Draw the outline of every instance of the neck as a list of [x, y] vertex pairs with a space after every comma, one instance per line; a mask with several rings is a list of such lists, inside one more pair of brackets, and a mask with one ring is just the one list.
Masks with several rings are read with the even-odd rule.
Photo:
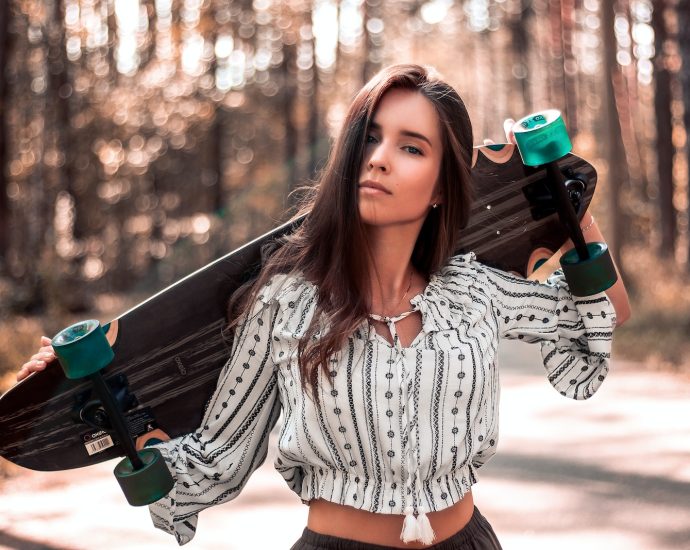
[[[376, 313], [396, 313], [387, 310], [400, 306], [406, 308], [409, 304], [403, 297], [410, 287], [410, 282], [414, 288], [414, 271], [411, 262], [411, 258], [418, 231], [407, 231], [395, 228], [368, 227], [368, 240], [372, 256], [371, 274], [371, 310]], [[413, 293], [409, 292], [405, 299], [412, 297]]]

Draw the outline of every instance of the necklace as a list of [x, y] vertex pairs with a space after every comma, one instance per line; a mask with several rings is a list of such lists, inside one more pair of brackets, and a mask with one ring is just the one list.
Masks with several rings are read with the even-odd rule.
[[[412, 277], [413, 273], [413, 269], [411, 268], [408, 282], [408, 286], [406, 290], [400, 299], [391, 309], [395, 310], [398, 308], [408, 294], [411, 288]], [[388, 319], [390, 316], [381, 315], [377, 315], [370, 312], [370, 316], [377, 320], [384, 319]]]

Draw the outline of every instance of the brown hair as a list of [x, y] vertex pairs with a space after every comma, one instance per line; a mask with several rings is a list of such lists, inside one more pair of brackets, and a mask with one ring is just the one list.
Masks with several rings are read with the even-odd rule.
[[[358, 207], [358, 183], [369, 127], [376, 109], [384, 94], [393, 88], [416, 91], [428, 99], [435, 108], [440, 122], [443, 150], [439, 177], [442, 205], [430, 211], [421, 229], [412, 254], [412, 263], [416, 269], [427, 277], [441, 268], [454, 251], [460, 230], [466, 226], [470, 211], [471, 189], [472, 127], [465, 105], [455, 90], [419, 65], [403, 64], [388, 67], [379, 72], [358, 92], [348, 111], [341, 131], [331, 151], [328, 162], [316, 186], [309, 191], [298, 214], [308, 213], [302, 224], [295, 232], [281, 240], [276, 249], [265, 262], [258, 279], [254, 281], [250, 292], [244, 287], [233, 295], [230, 311], [237, 307], [246, 314], [256, 299], [259, 290], [274, 274], [299, 272], [318, 287], [318, 303], [310, 326], [298, 345], [298, 360], [304, 386], [316, 390], [319, 365], [328, 373], [327, 360], [342, 347], [346, 338], [366, 319], [371, 293], [370, 283], [368, 246]], [[319, 329], [318, 319], [324, 319], [330, 329], [320, 338], [312, 338]], [[232, 315], [235, 320], [244, 317]]]

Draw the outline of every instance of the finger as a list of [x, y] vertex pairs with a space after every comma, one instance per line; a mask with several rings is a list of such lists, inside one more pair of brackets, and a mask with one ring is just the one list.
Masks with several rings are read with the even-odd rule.
[[34, 359], [28, 364], [27, 365], [28, 370], [31, 372], [39, 371], [45, 369], [46, 365], [47, 364], [45, 360], [41, 359]]
[[52, 340], [46, 336], [41, 336], [41, 344], [46, 345], [48, 345], [52, 343]]
[[16, 378], [18, 382], [22, 380], [27, 377], [34, 372], [36, 372], [44, 369], [46, 365], [39, 366], [37, 362], [31, 361], [26, 363], [21, 367], [17, 373]]
[[513, 128], [515, 122], [512, 118], [508, 118], [503, 122], [504, 131], [506, 138], [509, 143], [515, 143], [515, 138]]
[[37, 355], [32, 356], [31, 360], [27, 362], [24, 366], [29, 367], [27, 368], [31, 369], [36, 365], [40, 363], [44, 364], [48, 362], [47, 360], [48, 358], [40, 354], [35, 354]]
[[51, 357], [55, 357], [55, 353], [54, 350], [51, 346], [48, 346], [40, 348], [38, 354], [45, 354]]
[[31, 356], [30, 360], [33, 361], [39, 360], [43, 361], [48, 362], [52, 361], [55, 357], [55, 355], [49, 352], [39, 352]]

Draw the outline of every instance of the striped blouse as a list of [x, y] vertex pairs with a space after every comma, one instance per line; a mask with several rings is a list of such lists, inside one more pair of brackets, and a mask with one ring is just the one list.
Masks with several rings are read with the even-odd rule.
[[317, 305], [318, 288], [300, 276], [278, 275], [263, 289], [246, 322], [237, 329], [231, 353], [197, 431], [158, 445], [177, 483], [171, 493], [149, 507], [155, 526], [174, 535], [180, 545], [193, 539], [200, 510], [236, 497], [267, 455], [269, 433], [283, 412], [275, 466], [292, 490], [305, 502], [319, 498], [377, 513], [398, 514], [441, 510], [459, 501], [476, 481], [476, 471], [497, 451], [499, 382], [496, 362], [498, 342], [502, 337], [539, 343], [548, 380], [563, 396], [585, 400], [595, 392], [608, 372], [615, 312], [605, 293], [574, 299], [560, 270], [543, 283], [526, 280], [478, 263], [473, 252], [451, 258], [445, 267], [432, 276], [424, 292], [411, 299], [412, 308], [422, 314], [422, 330], [409, 347], [402, 347], [394, 333], [394, 322], [388, 323], [394, 337], [392, 346], [365, 321], [347, 339], [342, 349], [330, 359], [328, 376], [319, 368], [319, 407], [303, 392], [296, 355], [298, 343], [308, 328]]

